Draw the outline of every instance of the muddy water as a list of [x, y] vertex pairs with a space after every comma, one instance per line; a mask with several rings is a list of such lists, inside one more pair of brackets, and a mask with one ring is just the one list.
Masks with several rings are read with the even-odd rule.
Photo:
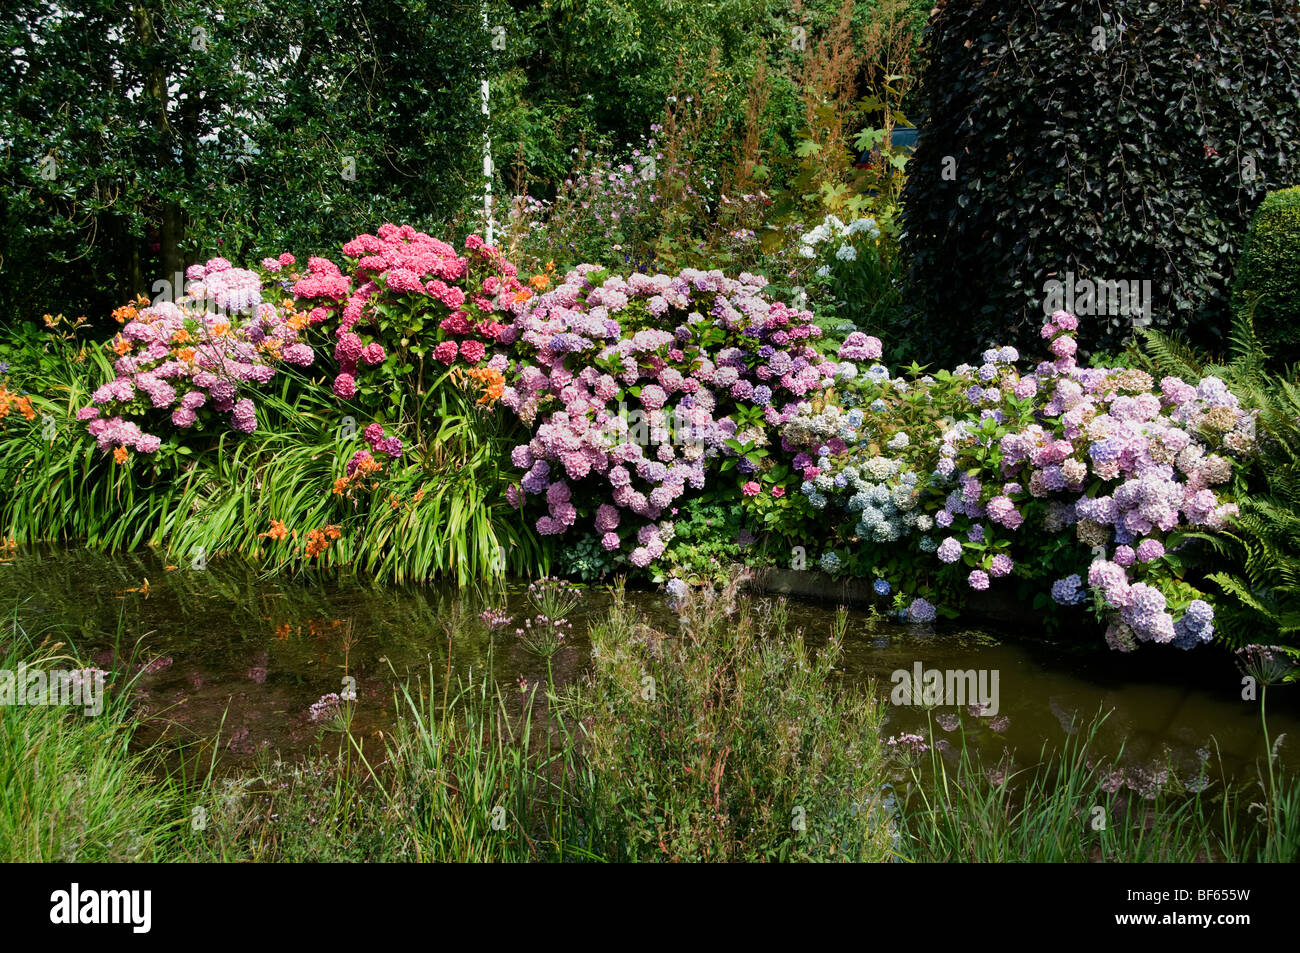
[[[179, 744], [217, 737], [223, 763], [234, 768], [268, 754], [294, 758], [312, 751], [321, 734], [307, 713], [314, 702], [354, 678], [359, 700], [355, 730], [375, 737], [392, 723], [394, 684], [406, 677], [481, 677], [489, 668], [501, 684], [545, 679], [544, 664], [522, 647], [513, 630], [526, 611], [522, 584], [484, 601], [458, 589], [378, 587], [359, 582], [266, 578], [245, 567], [212, 564], [206, 570], [168, 569], [150, 555], [100, 556], [80, 550], [24, 551], [0, 563], [0, 611], [32, 633], [64, 641], [101, 666], [140, 672], [134, 684], [149, 726], [141, 740]], [[941, 626], [930, 631], [891, 625], [854, 612], [846, 632], [843, 678], [890, 699], [894, 672], [976, 670], [997, 678], [996, 710], [976, 716], [966, 704], [925, 708], [887, 704], [887, 736], [916, 731], [944, 742], [962, 731], [990, 760], [1014, 750], [1022, 762], [1086, 726], [1099, 711], [1110, 713], [1097, 738], [1100, 751], [1122, 754], [1127, 786], [1140, 791], [1160, 784], [1170, 773], [1193, 788], [1207, 772], [1211, 778], [1252, 776], [1263, 751], [1258, 704], [1241, 700], [1241, 677], [1227, 652], [1210, 647], [1191, 652], [1153, 646], [1125, 658], [1100, 644], [1053, 638], [1043, 631], [991, 632]], [[1281, 748], [1283, 762], [1300, 765], [1300, 686], [1273, 689], [1268, 699], [1271, 736], [1288, 735]], [[555, 658], [557, 680], [574, 678], [587, 662], [586, 625], [603, 614], [609, 597], [595, 590], [572, 615], [576, 636]], [[442, 620], [457, 601], [472, 615], [486, 605], [506, 608], [516, 621], [493, 635], [475, 620], [450, 641]], [[829, 634], [835, 607], [792, 601], [788, 616], [815, 645]], [[655, 627], [671, 629], [674, 617], [659, 594], [629, 594]]]

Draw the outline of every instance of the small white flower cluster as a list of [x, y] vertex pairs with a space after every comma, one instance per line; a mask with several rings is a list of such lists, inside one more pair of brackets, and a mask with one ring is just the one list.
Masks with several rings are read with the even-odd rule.
[[[865, 234], [872, 239], [879, 238], [881, 231], [875, 218], [859, 218], [847, 225], [835, 215], [827, 215], [822, 223], [802, 235], [799, 240], [799, 253], [803, 258], [811, 259], [817, 257], [817, 246], [829, 241], [838, 241], [839, 245], [834, 253], [837, 260], [844, 261], [854, 261], [857, 257], [857, 249], [849, 239], [854, 236]], [[829, 265], [823, 265], [817, 272], [818, 277], [827, 277], [830, 272]]]

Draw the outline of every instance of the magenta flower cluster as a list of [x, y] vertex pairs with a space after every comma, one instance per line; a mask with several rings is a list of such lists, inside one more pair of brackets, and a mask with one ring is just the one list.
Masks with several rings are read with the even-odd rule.
[[[332, 385], [334, 394], [345, 401], [356, 396], [358, 377], [365, 369], [383, 364], [391, 351], [414, 343], [421, 348], [428, 339], [432, 358], [441, 364], [478, 365], [500, 337], [512, 315], [528, 296], [513, 264], [504, 260], [499, 250], [473, 234], [466, 239], [463, 256], [453, 246], [407, 225], [388, 224], [379, 228], [377, 234], [363, 234], [343, 245], [343, 254], [350, 260], [349, 275], [327, 259], [312, 258], [308, 274], [296, 282], [292, 292], [312, 306], [312, 322], [319, 323], [336, 318], [334, 356], [339, 368]], [[381, 329], [380, 316], [388, 318]]]

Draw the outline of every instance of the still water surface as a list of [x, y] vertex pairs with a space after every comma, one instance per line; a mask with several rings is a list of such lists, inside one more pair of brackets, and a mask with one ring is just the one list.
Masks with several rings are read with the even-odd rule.
[[[453, 587], [379, 587], [362, 582], [265, 578], [246, 566], [209, 564], [207, 570], [167, 569], [151, 554], [103, 556], [77, 549], [25, 550], [0, 564], [0, 608], [34, 633], [55, 635], [101, 665], [148, 664], [136, 683], [150, 724], [140, 740], [182, 743], [219, 735], [223, 764], [235, 768], [265, 754], [297, 758], [310, 752], [321, 735], [306, 713], [321, 696], [342, 689], [344, 675], [355, 677], [359, 700], [356, 729], [373, 736], [393, 722], [393, 684], [404, 676], [445, 677], [449, 660], [454, 678], [491, 672], [502, 685], [545, 679], [545, 665], [521, 646], [511, 624], [494, 635], [474, 619], [451, 641], [440, 620], [458, 599], [471, 615], [486, 606], [504, 607], [520, 625], [527, 609], [522, 583], [485, 602]], [[1194, 786], [1207, 767], [1211, 776], [1248, 777], [1264, 754], [1258, 704], [1241, 700], [1241, 676], [1228, 653], [1212, 646], [1189, 652], [1152, 645], [1129, 657], [1108, 651], [1103, 643], [1053, 637], [1042, 631], [995, 632], [943, 626], [926, 631], [874, 621], [865, 613], [853, 612], [848, 625], [842, 669], [845, 682], [888, 698], [898, 669], [981, 670], [998, 675], [998, 715], [979, 717], [951, 705], [925, 709], [887, 705], [887, 736], [915, 730], [945, 740], [958, 721], [982, 753], [995, 761], [1006, 749], [1031, 760], [1045, 744], [1055, 746], [1100, 711], [1111, 712], [1097, 739], [1102, 752], [1122, 752], [1126, 785], [1142, 792], [1170, 773]], [[1282, 761], [1300, 764], [1300, 686], [1275, 688], [1269, 695], [1269, 729], [1274, 738], [1283, 733]], [[575, 637], [554, 659], [559, 681], [579, 676], [589, 657], [584, 627], [603, 614], [609, 595], [595, 588], [572, 617]], [[814, 646], [828, 637], [836, 607], [791, 601], [788, 616]], [[638, 592], [628, 596], [654, 627], [672, 632], [675, 617], [659, 593]]]

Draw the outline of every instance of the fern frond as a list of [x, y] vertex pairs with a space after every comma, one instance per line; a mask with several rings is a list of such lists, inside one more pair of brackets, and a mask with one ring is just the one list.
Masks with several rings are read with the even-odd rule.
[[1204, 363], [1190, 345], [1180, 337], [1151, 328], [1140, 329], [1146, 353], [1152, 358], [1155, 367], [1161, 374], [1179, 376], [1195, 380], [1203, 376]]

